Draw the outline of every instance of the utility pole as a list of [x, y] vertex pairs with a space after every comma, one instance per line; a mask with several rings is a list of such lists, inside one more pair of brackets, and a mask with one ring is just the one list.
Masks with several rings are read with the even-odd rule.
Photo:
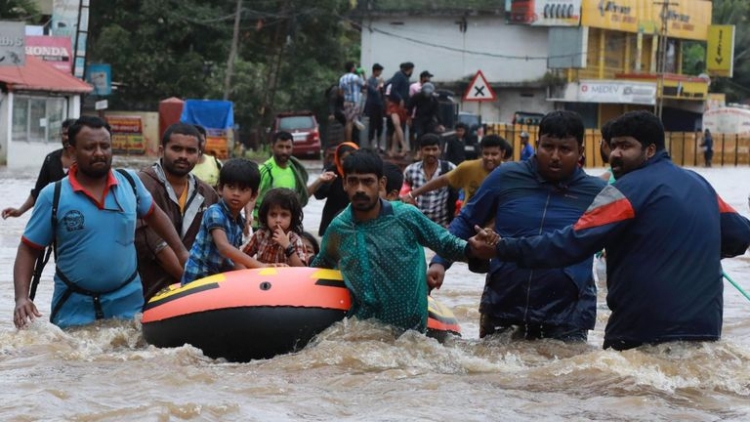
[[664, 98], [663, 99], [664, 81], [664, 75], [666, 71], [667, 48], [668, 44], [669, 10], [669, 6], [678, 6], [679, 3], [667, 1], [655, 1], [653, 4], [662, 6], [661, 15], [661, 19], [662, 23], [660, 31], [657, 66], [657, 80], [656, 95], [654, 107], [654, 114], [661, 119], [662, 115]]
[[230, 49], [225, 78], [224, 91], [223, 99], [228, 100], [231, 89], [231, 82], [235, 58], [236, 57], [239, 39], [239, 33], [242, 8], [242, 0], [238, 0], [237, 4], [233, 32], [233, 37]]

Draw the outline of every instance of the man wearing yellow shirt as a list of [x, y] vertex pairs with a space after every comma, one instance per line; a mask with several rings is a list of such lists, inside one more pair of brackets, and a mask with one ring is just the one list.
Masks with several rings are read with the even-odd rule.
[[215, 188], [218, 186], [219, 174], [222, 165], [221, 161], [214, 156], [206, 153], [207, 134], [206, 129], [199, 125], [194, 125], [200, 134], [200, 153], [197, 161], [191, 172], [194, 175], [211, 186]]
[[401, 200], [407, 203], [415, 204], [415, 200], [418, 196], [437, 189], [447, 186], [457, 189], [463, 189], [465, 196], [464, 203], [469, 201], [484, 180], [501, 162], [506, 148], [507, 142], [497, 135], [488, 135], [483, 138], [480, 144], [480, 151], [481, 158], [462, 162], [453, 170], [430, 181], [418, 188], [401, 197]]

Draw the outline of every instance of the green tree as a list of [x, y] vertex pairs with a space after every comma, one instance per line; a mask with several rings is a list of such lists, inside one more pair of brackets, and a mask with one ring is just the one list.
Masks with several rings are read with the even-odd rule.
[[20, 20], [30, 22], [34, 22], [42, 16], [37, 6], [33, 0], [2, 0], [0, 3], [0, 19], [7, 20]]
[[[110, 100], [111, 106], [116, 108], [156, 110], [159, 100], [173, 96], [184, 98], [223, 98], [224, 82], [232, 39], [236, 0], [114, 0], [110, 2], [92, 2], [89, 41], [89, 63], [101, 62], [111, 64], [114, 80], [122, 84]], [[243, 2], [237, 57], [235, 61], [229, 99], [235, 103], [235, 120], [243, 128], [266, 128], [277, 111], [309, 109], [325, 119], [324, 89], [337, 81], [344, 62], [359, 57], [359, 32], [343, 17], [351, 7], [349, 0], [267, 0]]]

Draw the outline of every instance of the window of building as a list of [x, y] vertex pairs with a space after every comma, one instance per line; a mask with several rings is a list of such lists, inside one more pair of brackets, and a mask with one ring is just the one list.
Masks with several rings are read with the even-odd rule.
[[14, 97], [13, 108], [12, 140], [30, 142], [59, 142], [62, 123], [67, 115], [67, 101], [65, 97], [50, 97], [26, 95], [17, 95]]

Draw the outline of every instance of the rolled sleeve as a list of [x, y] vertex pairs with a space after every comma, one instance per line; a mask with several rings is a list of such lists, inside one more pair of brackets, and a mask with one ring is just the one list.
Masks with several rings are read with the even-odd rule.
[[52, 208], [52, 198], [55, 184], [52, 184], [42, 189], [36, 202], [30, 219], [24, 231], [22, 240], [26, 244], [37, 249], [40, 249], [51, 244], [54, 238], [51, 216]]

